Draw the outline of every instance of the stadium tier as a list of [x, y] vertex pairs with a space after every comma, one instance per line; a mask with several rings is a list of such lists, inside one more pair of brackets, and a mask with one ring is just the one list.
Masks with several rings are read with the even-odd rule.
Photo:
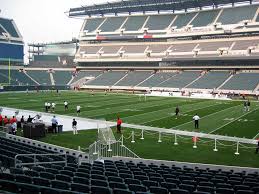
[[122, 30], [124, 35], [128, 35], [133, 34], [142, 34], [146, 30], [152, 34], [152, 33], [156, 34], [158, 32], [165, 34], [173, 34], [172, 29], [183, 29], [187, 27], [192, 27], [195, 31], [195, 28], [199, 29], [208, 27], [212, 27], [216, 24], [221, 24], [223, 28], [228, 25], [235, 24], [232, 28], [233, 29], [243, 25], [242, 22], [247, 22], [252, 23], [256, 21], [257, 15], [258, 5], [250, 5], [248, 6], [235, 7], [227, 8], [221, 8], [217, 9], [183, 13], [162, 14], [148, 15], [149, 14], [141, 15], [120, 16], [116, 17], [92, 18], [91, 17], [87, 18], [85, 22], [81, 32], [82, 38], [87, 36], [92, 37], [97, 34], [99, 35], [120, 34]]
[[247, 57], [247, 58], [259, 55], [259, 39], [257, 35], [253, 37], [229, 38], [218, 39], [196, 40], [178, 40], [163, 42], [152, 42], [154, 43], [142, 42], [141, 44], [137, 42], [133, 43], [132, 42], [128, 43], [120, 42], [122, 43], [112, 42], [106, 43], [90, 44], [82, 42], [80, 47], [75, 57], [75, 59], [79, 64], [84, 66], [84, 62], [107, 62], [111, 60], [118, 61], [141, 61], [145, 60], [156, 61], [162, 61], [167, 58], [177, 57], [186, 58], [207, 58], [214, 57], [218, 58], [223, 56], [227, 58], [240, 57]]
[[23, 39], [14, 21], [11, 19], [4, 18], [0, 17], [0, 41], [1, 39], [0, 46], [0, 65], [3, 64], [8, 64], [9, 61], [16, 64], [23, 64], [23, 59], [24, 55], [23, 48], [24, 46]]
[[217, 88], [223, 83], [225, 82], [230, 75], [230, 72], [226, 71], [213, 71], [211, 72], [205, 73], [201, 78], [189, 85], [188, 86], [187, 88], [210, 89]]
[[169, 193], [176, 194], [206, 194], [221, 193], [242, 194], [240, 193], [252, 194], [256, 193], [259, 189], [257, 172], [249, 173], [245, 171], [241, 172], [236, 172], [232, 170], [225, 170], [219, 169], [215, 170], [210, 168], [204, 169], [198, 167], [192, 168], [186, 166], [182, 167], [166, 165], [162, 163], [159, 165], [151, 163], [147, 164], [140, 162], [125, 162], [121, 161], [104, 160], [104, 162], [96, 161], [92, 164], [83, 162], [80, 166], [69, 162], [68, 166], [52, 165], [46, 165], [46, 167], [36, 166], [29, 169], [15, 168], [11, 168], [11, 174], [5, 173], [0, 173], [0, 188], [4, 191], [28, 193], [68, 193], [72, 194], [81, 193], [88, 193], [97, 194], [97, 193], [108, 194], [158, 193], [165, 194]]

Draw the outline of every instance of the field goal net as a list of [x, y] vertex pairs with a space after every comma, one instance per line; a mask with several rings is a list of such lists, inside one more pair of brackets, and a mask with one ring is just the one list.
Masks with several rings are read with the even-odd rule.
[[98, 125], [98, 141], [103, 145], [107, 145], [116, 143], [116, 140], [112, 130], [107, 124], [105, 127], [99, 127]]

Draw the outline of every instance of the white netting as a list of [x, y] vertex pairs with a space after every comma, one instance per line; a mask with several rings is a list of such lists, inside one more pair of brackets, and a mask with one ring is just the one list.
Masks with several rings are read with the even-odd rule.
[[116, 142], [116, 140], [112, 130], [107, 124], [106, 127], [103, 128], [99, 128], [98, 126], [98, 140], [99, 140], [101, 144], [106, 145], [112, 144]]

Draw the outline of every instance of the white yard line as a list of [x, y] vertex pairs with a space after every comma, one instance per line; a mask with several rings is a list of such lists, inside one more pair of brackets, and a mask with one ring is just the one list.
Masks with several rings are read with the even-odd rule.
[[[158, 106], [159, 105], [155, 104], [152, 106], [146, 106], [148, 107], [143, 106], [143, 107], [137, 105], [143, 105], [141, 104], [146, 105], [144, 104], [149, 103], [148, 101], [146, 102], [143, 101], [143, 103], [136, 103], [133, 105], [129, 105], [132, 106], [137, 106], [138, 109], [146, 108], [150, 108]], [[111, 111], [110, 113], [115, 113], [124, 112], [123, 109], [125, 109], [125, 106], [119, 106], [115, 107], [120, 109], [117, 111], [116, 109], [116, 112]], [[173, 102], [170, 100], [166, 101], [165, 101], [160, 105], [175, 104], [175, 102], [171, 103]], [[98, 116], [104, 115], [103, 111], [102, 113], [99, 114], [98, 112], [98, 114], [90, 115], [91, 117], [95, 116], [99, 117]], [[93, 110], [89, 111], [85, 111], [89, 113], [96, 111], [97, 110]], [[128, 117], [125, 117], [122, 119], [126, 118]], [[127, 104], [126, 106], [128, 106]], [[105, 114], [107, 114], [106, 112]], [[144, 114], [143, 112], [142, 114]], [[140, 115], [139, 113], [138, 115]], [[180, 100], [181, 102], [181, 99]]]
[[[123, 117], [122, 119], [133, 117], [139, 117], [141, 115], [148, 114], [156, 112], [159, 112], [167, 110], [172, 110], [172, 108], [164, 108], [166, 109], [155, 110], [150, 112], [146, 112], [141, 114], [128, 116], [129, 117]], [[198, 104], [206, 102], [209, 102], [207, 101], [201, 101], [203, 102], [193, 103], [194, 104]], [[172, 105], [178, 104], [174, 102], [173, 101]]]
[[259, 109], [259, 108], [257, 108], [244, 114], [234, 120], [231, 121], [223, 125], [208, 133], [209, 134], [213, 133], [218, 130], [230, 124], [231, 123], [232, 123], [247, 115], [248, 114], [249, 114]]
[[[213, 113], [205, 116], [200, 119], [201, 120], [208, 117], [213, 115], [227, 110], [230, 109], [240, 106], [242, 105], [236, 105], [238, 106], [233, 106], [226, 109], [221, 110]], [[173, 128], [177, 128], [188, 123], [194, 122], [192, 121], [194, 120], [187, 122], [177, 126], [173, 127]]]
[[[193, 111], [198, 110], [205, 108], [212, 107], [210, 106], [215, 106], [217, 105], [213, 104], [208, 106], [197, 108], [199, 109], [194, 109], [183, 112], [182, 114], [188, 113]], [[147, 121], [149, 122], [139, 123], [139, 124], [143, 125], [143, 124], [151, 122], [158, 120], [159, 120], [170, 117], [171, 116], [165, 116], [167, 117], [162, 117], [155, 119]], [[193, 104], [188, 104], [191, 105]]]

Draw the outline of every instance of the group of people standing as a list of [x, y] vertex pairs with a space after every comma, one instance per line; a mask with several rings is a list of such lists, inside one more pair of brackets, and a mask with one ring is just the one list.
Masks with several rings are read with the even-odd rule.
[[[57, 103], [51, 102], [53, 103], [47, 102], [45, 102], [45, 107], [44, 105], [45, 109], [45, 112], [50, 112], [54, 113], [55, 112], [56, 104]], [[78, 106], [77, 104], [76, 109], [77, 117], [80, 113], [81, 111], [81, 107], [79, 104]], [[68, 111], [68, 102], [66, 101], [64, 101], [64, 108], [65, 112]]]
[[47, 102], [45, 102], [45, 112], [55, 112], [56, 103], [52, 102], [53, 103]]
[[9, 118], [6, 116], [3, 117], [0, 113], [0, 126], [3, 127], [7, 127], [9, 129], [9, 133], [15, 135], [16, 135], [17, 129], [17, 120], [15, 116], [14, 116], [10, 118]]

